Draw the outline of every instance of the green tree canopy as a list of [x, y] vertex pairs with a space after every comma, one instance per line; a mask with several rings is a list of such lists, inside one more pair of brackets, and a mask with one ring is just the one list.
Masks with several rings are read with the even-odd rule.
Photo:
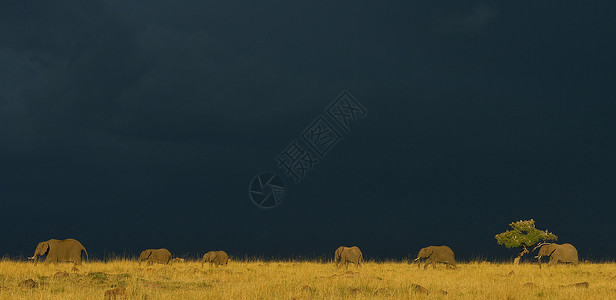
[[547, 230], [543, 231], [535, 228], [535, 222], [532, 218], [531, 220], [522, 220], [508, 224], [512, 229], [496, 235], [494, 235], [499, 245], [502, 245], [508, 248], [525, 248], [531, 247], [541, 242], [557, 240], [558, 237], [552, 233], [548, 232]]

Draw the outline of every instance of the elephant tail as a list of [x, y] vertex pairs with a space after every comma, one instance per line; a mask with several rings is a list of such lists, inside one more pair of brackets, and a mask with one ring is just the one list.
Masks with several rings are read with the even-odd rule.
[[86, 257], [86, 261], [89, 261], [89, 257], [87, 252], [85, 248], [85, 247], [82, 246], [82, 249], [85, 253]]

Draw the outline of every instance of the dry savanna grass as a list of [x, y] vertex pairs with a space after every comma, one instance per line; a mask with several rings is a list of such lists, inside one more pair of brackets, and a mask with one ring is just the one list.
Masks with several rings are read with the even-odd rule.
[[74, 269], [72, 264], [49, 265], [7, 261], [0, 262], [0, 299], [238, 299], [473, 299], [616, 299], [616, 263], [586, 263], [576, 267], [566, 265], [538, 268], [537, 264], [523, 264], [516, 266], [509, 264], [472, 263], [460, 264], [456, 270], [446, 269], [442, 264], [436, 269], [418, 269], [416, 265], [399, 262], [376, 263], [367, 261], [362, 267], [336, 268], [333, 263], [282, 261], [230, 261], [227, 267], [201, 267], [201, 263], [188, 261], [169, 265], [139, 265], [136, 261], [120, 260], [108, 262], [87, 262]]

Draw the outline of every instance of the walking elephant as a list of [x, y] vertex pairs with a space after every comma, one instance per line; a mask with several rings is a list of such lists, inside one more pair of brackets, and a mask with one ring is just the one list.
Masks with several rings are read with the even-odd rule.
[[34, 260], [36, 266], [38, 262], [38, 256], [47, 255], [44, 264], [64, 262], [72, 262], [77, 265], [81, 265], [82, 261], [81, 255], [83, 250], [88, 260], [88, 255], [84, 246], [78, 241], [74, 239], [56, 240], [58, 239], [50, 239], [50, 240], [38, 243], [33, 256], [28, 258]]
[[149, 249], [142, 251], [139, 257], [139, 265], [142, 261], [146, 261], [147, 265], [150, 265], [154, 263], [169, 264], [172, 257], [171, 253], [165, 248], [159, 249]]
[[446, 264], [448, 268], [456, 268], [455, 257], [454, 253], [450, 247], [446, 246], [430, 246], [421, 249], [418, 254], [416, 259], [418, 268], [420, 268], [420, 259], [426, 259], [426, 263], [423, 269], [426, 269], [430, 263], [434, 267], [432, 268], [436, 268], [436, 263], [442, 263]]
[[541, 246], [537, 257], [539, 266], [541, 269], [541, 257], [546, 256], [550, 257], [548, 265], [553, 265], [559, 262], [570, 263], [576, 266], [579, 264], [578, 257], [578, 253], [576, 248], [572, 244], [566, 243], [561, 245], [559, 244], [548, 244]]
[[214, 266], [218, 267], [220, 265], [227, 265], [229, 258], [226, 252], [224, 251], [210, 251], [206, 253], [205, 253], [201, 261], [202, 267], [203, 267], [205, 262], [209, 262], [210, 266], [216, 265]]
[[348, 263], [354, 263], [358, 267], [360, 267], [363, 260], [363, 256], [361, 250], [356, 246], [351, 247], [347, 247], [341, 246], [335, 252], [335, 262], [338, 262], [336, 267], [340, 267], [340, 264], [344, 264], [347, 269], [348, 267]]

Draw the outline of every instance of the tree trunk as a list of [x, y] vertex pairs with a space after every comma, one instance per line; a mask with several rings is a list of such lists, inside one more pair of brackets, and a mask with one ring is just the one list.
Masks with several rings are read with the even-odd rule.
[[522, 250], [517, 256], [514, 260], [514, 265], [518, 265], [520, 260], [522, 256], [528, 253], [529, 253], [529, 252], [526, 247], [523, 247]]

